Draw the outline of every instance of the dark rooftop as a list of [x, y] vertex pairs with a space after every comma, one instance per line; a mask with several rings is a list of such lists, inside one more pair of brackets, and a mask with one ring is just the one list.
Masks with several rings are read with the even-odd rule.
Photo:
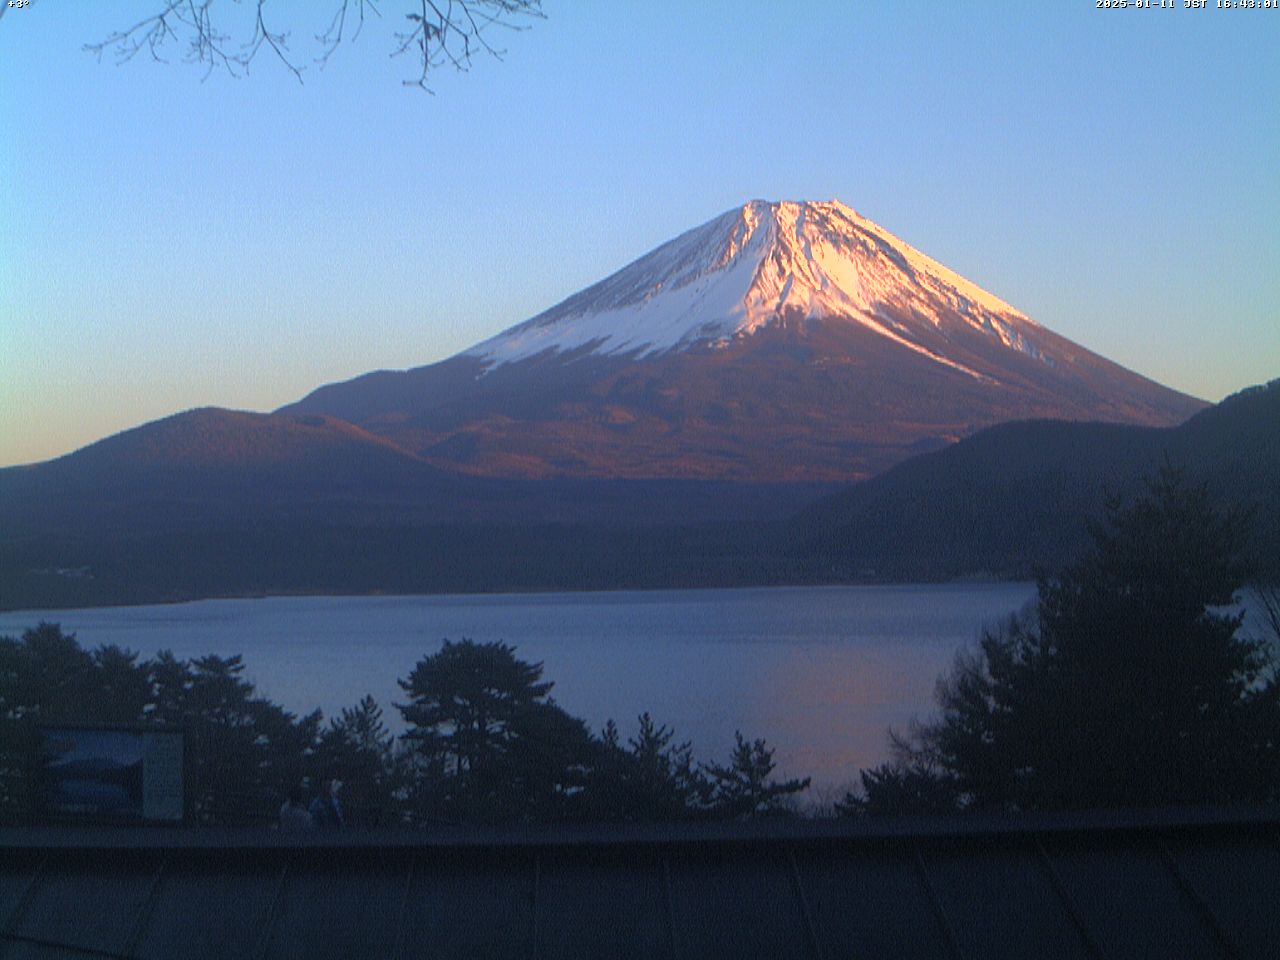
[[1031, 957], [1275, 957], [1280, 937], [1280, 810], [1191, 810], [1026, 817], [862, 821], [771, 821], [743, 824], [554, 826], [296, 834], [267, 830], [33, 828], [0, 831], [0, 957], [45, 960], [69, 958], [409, 958], [414, 957], [627, 958], [773, 957], [974, 958]]

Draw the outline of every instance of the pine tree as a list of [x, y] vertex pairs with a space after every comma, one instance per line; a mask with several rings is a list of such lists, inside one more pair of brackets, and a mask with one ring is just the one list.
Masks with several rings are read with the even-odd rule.
[[787, 813], [786, 799], [810, 787], [810, 778], [776, 781], [771, 777], [776, 765], [772, 751], [763, 739], [747, 741], [740, 732], [735, 732], [735, 744], [728, 765], [710, 764], [705, 767], [711, 786], [710, 803], [713, 810], [725, 816], [738, 819]]
[[657, 722], [646, 712], [639, 716], [637, 734], [622, 745], [617, 728], [612, 719], [607, 723], [599, 742], [597, 760], [589, 780], [588, 799], [591, 815], [598, 819], [633, 821], [668, 821], [688, 819], [704, 813], [710, 787], [693, 757], [691, 743], [676, 740], [673, 729]]
[[547, 698], [553, 683], [541, 681], [542, 665], [517, 660], [512, 647], [500, 642], [479, 644], [465, 638], [456, 643], [445, 640], [440, 651], [419, 661], [408, 678], [397, 681], [411, 699], [398, 707], [410, 728], [404, 737], [413, 752], [416, 770], [418, 815], [479, 820], [526, 818], [552, 805], [579, 786], [592, 744], [586, 728]]
[[313, 780], [318, 784], [331, 779], [343, 781], [342, 802], [345, 820], [350, 825], [393, 823], [396, 813], [395, 796], [399, 782], [394, 746], [395, 739], [384, 723], [382, 709], [371, 695], [367, 695], [354, 707], [346, 708], [320, 733], [311, 767], [316, 771]]
[[1036, 611], [985, 633], [975, 654], [963, 654], [939, 685], [940, 719], [916, 729], [889, 770], [873, 771], [873, 787], [905, 786], [911, 764], [964, 805], [980, 808], [1037, 809], [1273, 801], [1280, 798], [1280, 712], [1275, 653], [1262, 640], [1243, 635], [1241, 614], [1226, 609], [1247, 581], [1243, 555], [1248, 517], [1216, 506], [1205, 486], [1188, 485], [1179, 472], [1167, 467], [1149, 483], [1147, 495], [1132, 504], [1110, 501], [1104, 522], [1092, 527], [1093, 550], [1056, 577], [1041, 577]]

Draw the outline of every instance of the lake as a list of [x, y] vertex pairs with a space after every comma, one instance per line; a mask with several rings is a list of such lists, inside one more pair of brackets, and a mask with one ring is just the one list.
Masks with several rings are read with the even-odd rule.
[[929, 714], [936, 677], [950, 665], [958, 649], [974, 642], [981, 628], [1012, 613], [1035, 596], [1034, 583], [998, 583], [491, 595], [266, 598], [203, 601], [183, 604], [0, 614], [0, 634], [14, 635], [42, 620], [59, 623], [86, 647], [115, 643], [149, 656], [167, 648], [183, 659], [208, 653], [244, 655], [246, 674], [261, 694], [299, 713], [319, 707], [329, 716], [371, 692], [398, 727], [399, 677], [406, 677], [418, 659], [439, 649], [442, 639], [508, 642], [522, 659], [543, 663], [559, 705], [597, 729], [613, 717], [626, 737], [643, 710], [675, 730], [701, 760], [726, 760], [736, 731], [769, 741], [783, 775], [812, 775], [819, 799], [856, 782], [857, 771], [888, 757], [886, 731]]

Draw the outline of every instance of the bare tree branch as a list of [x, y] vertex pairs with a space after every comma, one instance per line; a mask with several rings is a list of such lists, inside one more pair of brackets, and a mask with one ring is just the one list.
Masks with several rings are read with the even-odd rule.
[[[168, 0], [158, 12], [110, 35], [98, 44], [85, 44], [85, 49], [100, 58], [110, 48], [118, 65], [127, 62], [144, 50], [157, 62], [167, 62], [162, 54], [167, 45], [181, 43], [184, 37], [188, 46], [182, 60], [206, 66], [206, 78], [216, 67], [222, 67], [235, 77], [247, 71], [252, 55], [246, 47], [231, 47], [232, 38], [218, 29], [211, 18], [210, 9], [216, 0]], [[266, 1], [258, 0], [259, 7]]]
[[[290, 32], [269, 26], [265, 0], [161, 0], [157, 11], [95, 43], [85, 44], [85, 49], [101, 58], [106, 51], [121, 65], [143, 52], [158, 62], [164, 62], [167, 49], [185, 47], [180, 59], [206, 67], [205, 77], [220, 67], [236, 78], [248, 73], [251, 63], [265, 47], [301, 83], [305, 66], [289, 48]], [[467, 72], [478, 52], [501, 60], [504, 51], [491, 44], [486, 33], [495, 28], [517, 31], [527, 29], [527, 20], [543, 17], [540, 0], [399, 0], [406, 8], [407, 29], [393, 32], [393, 57], [411, 54], [417, 66], [405, 84], [429, 91], [428, 78], [434, 70], [444, 66]], [[355, 42], [370, 17], [382, 17], [380, 6], [393, 0], [330, 0], [334, 3], [327, 29], [313, 36], [318, 48], [313, 60], [323, 68], [343, 42]], [[238, 31], [224, 24], [236, 16], [230, 4], [252, 11], [251, 23], [240, 24]]]
[[[322, 34], [316, 35], [316, 41], [322, 45], [322, 51], [315, 61], [323, 68], [344, 39], [348, 12], [351, 7], [351, 0], [342, 0], [336, 11], [328, 29]], [[357, 24], [350, 38], [351, 42], [357, 40], [364, 27], [366, 10], [381, 18], [381, 14], [373, 0], [356, 0]]]
[[250, 50], [245, 61], [251, 60], [263, 43], [268, 44], [280, 60], [296, 77], [302, 83], [302, 71], [285, 56], [288, 33], [273, 34], [268, 28], [263, 17], [263, 9], [265, 0], [258, 0], [253, 38], [250, 43]]

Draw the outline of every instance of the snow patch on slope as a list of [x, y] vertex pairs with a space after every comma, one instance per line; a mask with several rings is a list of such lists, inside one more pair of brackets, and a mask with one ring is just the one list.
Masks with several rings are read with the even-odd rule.
[[498, 365], [544, 353], [586, 350], [596, 354], [644, 357], [697, 346], [716, 347], [749, 335], [797, 311], [806, 319], [829, 319], [858, 324], [906, 348], [975, 377], [981, 375], [920, 342], [929, 333], [961, 322], [1007, 348], [1039, 357], [1039, 351], [1025, 333], [1035, 323], [998, 298], [946, 268], [840, 202], [812, 203], [751, 201], [677, 237], [614, 274], [535, 317], [473, 347], [465, 353]]

